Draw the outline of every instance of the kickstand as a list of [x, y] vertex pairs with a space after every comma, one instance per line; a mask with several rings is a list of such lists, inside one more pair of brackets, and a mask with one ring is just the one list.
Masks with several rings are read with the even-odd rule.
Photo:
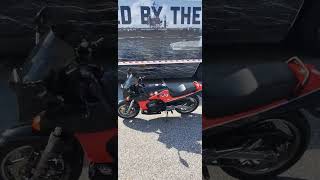
[[168, 111], [166, 111], [166, 115], [165, 122], [168, 122]]
[[[166, 111], [166, 116], [165, 121], [168, 122], [168, 115], [169, 111]], [[172, 109], [171, 111], [170, 111], [172, 115], [173, 113]]]

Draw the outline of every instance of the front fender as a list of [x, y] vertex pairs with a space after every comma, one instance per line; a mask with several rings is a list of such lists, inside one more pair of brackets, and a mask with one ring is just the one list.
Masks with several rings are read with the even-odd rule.
[[118, 102], [118, 106], [119, 105], [123, 103], [125, 103], [125, 100], [119, 100]]
[[38, 140], [46, 138], [48, 138], [49, 134], [42, 133], [33, 131], [31, 125], [29, 124], [20, 124], [18, 125], [13, 127], [5, 130], [1, 133], [0, 138], [0, 145], [3, 144], [5, 144], [16, 141], [28, 139], [35, 140], [35, 141]]

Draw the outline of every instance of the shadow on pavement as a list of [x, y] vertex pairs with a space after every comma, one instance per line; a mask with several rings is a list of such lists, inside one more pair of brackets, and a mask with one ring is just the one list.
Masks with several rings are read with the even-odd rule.
[[150, 120], [145, 120], [140, 118], [128, 119], [123, 120], [124, 125], [132, 129], [146, 133], [155, 133], [159, 135], [158, 141], [166, 145], [168, 149], [174, 148], [177, 149], [180, 161], [185, 167], [189, 167], [189, 165], [186, 160], [185, 160], [180, 156], [180, 152], [183, 151], [190, 153], [201, 154], [202, 152], [202, 144], [200, 143], [201, 139], [201, 123], [202, 115], [193, 113], [188, 115], [183, 115], [180, 117], [163, 117], [157, 118]]

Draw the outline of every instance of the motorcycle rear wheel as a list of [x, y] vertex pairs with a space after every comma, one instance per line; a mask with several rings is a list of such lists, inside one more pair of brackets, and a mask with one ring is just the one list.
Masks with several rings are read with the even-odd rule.
[[[21, 180], [31, 175], [27, 171], [29, 166], [32, 164], [30, 157], [40, 153], [43, 151], [47, 143], [47, 138], [44, 138], [43, 141], [36, 141], [40, 138], [33, 139], [23, 138], [18, 140], [12, 142], [12, 141], [2, 144], [0, 148], [0, 180]], [[75, 151], [75, 152], [66, 154], [61, 157], [62, 159], [57, 158], [53, 160], [61, 160], [57, 166], [63, 164], [63, 169], [57, 173], [57, 177], [46, 177], [41, 179], [48, 180], [56, 180], [56, 178], [63, 180], [78, 180], [81, 174], [82, 170], [82, 160], [83, 154], [79, 152]], [[53, 173], [54, 169], [49, 169], [50, 173]]]
[[[185, 108], [177, 108], [175, 109], [178, 113], [183, 114], [187, 114], [191, 113], [197, 109], [199, 105], [200, 101], [198, 97], [199, 96], [194, 95], [196, 96], [187, 97], [187, 98], [191, 103], [192, 104], [188, 104]], [[190, 102], [185, 102], [188, 103]]]
[[248, 170], [250, 171], [245, 170], [240, 167], [239, 168], [231, 167], [220, 167], [224, 172], [233, 177], [241, 179], [253, 180], [260, 179], [269, 179], [274, 177], [284, 172], [293, 166], [302, 156], [306, 150], [309, 144], [310, 138], [310, 126], [307, 120], [302, 114], [298, 113], [294, 113], [289, 116], [280, 118], [275, 118], [281, 120], [292, 125], [292, 129], [296, 129], [296, 132], [293, 131], [295, 137], [297, 141], [298, 139], [297, 145], [298, 143], [297, 149], [293, 150], [293, 152], [287, 152], [288, 154], [291, 153], [288, 159], [283, 160], [277, 163], [282, 165], [277, 165], [276, 168], [269, 168], [273, 170], [270, 170], [258, 172], [256, 169]]

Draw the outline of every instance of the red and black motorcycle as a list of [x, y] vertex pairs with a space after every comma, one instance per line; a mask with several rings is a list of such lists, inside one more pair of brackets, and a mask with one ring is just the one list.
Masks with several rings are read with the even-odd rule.
[[310, 139], [310, 129], [308, 121], [301, 112], [301, 109], [305, 109], [318, 116], [316, 108], [319, 104], [320, 96], [320, 72], [316, 70], [314, 66], [310, 64], [304, 64], [298, 57], [293, 57], [286, 62], [270, 63], [249, 66], [239, 70], [225, 77], [206, 77], [205, 83], [206, 87], [203, 93], [205, 98], [204, 107], [203, 130], [203, 175], [206, 179], [210, 179], [207, 166], [218, 166], [229, 175], [241, 179], [266, 179], [277, 175], [285, 171], [294, 165], [301, 157], [307, 149]]
[[[89, 162], [89, 171], [89, 179], [117, 179], [117, 117], [116, 108], [117, 100], [113, 94], [117, 94], [117, 78], [115, 74], [105, 70], [100, 66], [91, 64], [92, 54], [104, 38], [94, 41], [82, 39], [81, 44], [74, 49], [61, 35], [62, 31], [57, 32], [52, 29], [40, 38], [37, 31], [36, 46], [23, 66], [13, 70], [10, 84], [17, 94], [20, 112], [29, 111], [33, 118], [31, 123], [31, 116], [29, 120], [4, 131], [0, 134], [0, 180], [7, 180], [78, 180], [83, 168], [84, 156]], [[25, 98], [29, 98], [27, 105], [23, 106]], [[20, 118], [25, 118], [24, 113], [19, 113]], [[65, 30], [69, 32], [70, 28]]]
[[118, 116], [125, 119], [137, 117], [141, 109], [142, 114], [160, 114], [165, 111], [167, 112], [175, 110], [179, 113], [184, 114], [190, 113], [197, 109], [199, 103], [199, 99], [197, 95], [201, 93], [202, 89], [202, 84], [196, 81], [182, 84], [177, 87], [173, 88], [169, 88], [165, 83], [159, 84], [149, 85], [145, 85], [142, 81], [143, 77], [137, 77], [137, 75], [129, 70], [127, 74], [127, 79], [124, 84], [121, 85], [124, 100], [120, 101], [118, 105]]

